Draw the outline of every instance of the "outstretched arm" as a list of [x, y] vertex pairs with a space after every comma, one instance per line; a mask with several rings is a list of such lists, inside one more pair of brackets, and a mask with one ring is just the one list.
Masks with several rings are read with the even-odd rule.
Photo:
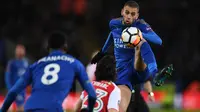
[[88, 76], [83, 65], [81, 64], [83, 63], [79, 63], [77, 67], [78, 71], [78, 79], [83, 89], [86, 90], [86, 91], [88, 94], [89, 105], [88, 106], [89, 112], [92, 112], [96, 101], [96, 94], [94, 89], [90, 81], [89, 80]]
[[1, 110], [2, 112], [6, 112], [12, 103], [15, 99], [17, 95], [18, 94], [23, 90], [25, 89], [27, 85], [29, 85], [31, 81], [30, 71], [28, 68], [26, 72], [23, 76], [23, 77], [20, 78], [12, 88], [11, 88], [6, 97], [2, 107]]

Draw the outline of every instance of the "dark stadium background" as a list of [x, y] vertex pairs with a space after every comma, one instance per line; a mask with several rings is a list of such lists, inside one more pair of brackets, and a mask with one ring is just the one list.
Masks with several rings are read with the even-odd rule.
[[[101, 48], [105, 41], [109, 32], [108, 24], [111, 18], [120, 17], [120, 13], [123, 3], [127, 0], [0, 0], [0, 90], [1, 90], [0, 94], [4, 95], [6, 92], [4, 81], [4, 73], [8, 60], [14, 56], [14, 48], [17, 43], [21, 43], [25, 45], [27, 52], [27, 56], [31, 63], [45, 55], [48, 52], [45, 50], [46, 44], [46, 39], [49, 33], [55, 30], [59, 30], [66, 33], [68, 41], [68, 52], [80, 60], [86, 65], [89, 63], [92, 53]], [[154, 30], [163, 40], [163, 44], [161, 47], [152, 44], [153, 50], [156, 56], [159, 68], [161, 68], [168, 64], [173, 63], [175, 68], [173, 76], [161, 90], [171, 89], [173, 93], [169, 93], [172, 99], [175, 92], [182, 92], [194, 81], [200, 81], [200, 44], [199, 40], [200, 30], [200, 23], [199, 4], [198, 0], [136, 0], [140, 6], [140, 18], [144, 18], [151, 26]], [[173, 107], [173, 101], [168, 101], [166, 97], [166, 104], [164, 107]], [[199, 93], [199, 84], [195, 90]], [[76, 86], [74, 86], [73, 91], [77, 90]], [[112, 49], [110, 49], [110, 53], [113, 53]], [[166, 91], [166, 95], [170, 91]]]

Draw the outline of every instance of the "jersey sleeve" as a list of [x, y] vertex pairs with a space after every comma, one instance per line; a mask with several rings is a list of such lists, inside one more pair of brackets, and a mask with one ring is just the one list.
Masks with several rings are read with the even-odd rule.
[[138, 21], [139, 25], [139, 29], [141, 30], [144, 40], [145, 38], [146, 40], [151, 42], [155, 44], [162, 45], [162, 40], [152, 29], [148, 23], [147, 23], [142, 19], [138, 20], [139, 22]]
[[83, 89], [87, 89], [88, 85], [92, 85], [91, 82], [90, 82], [87, 74], [85, 68], [82, 63], [77, 60], [76, 61], [76, 66], [75, 70], [76, 68], [76, 73], [78, 80], [80, 83]]
[[87, 91], [85, 92], [87, 92], [89, 97], [88, 101], [89, 99], [89, 104], [88, 106], [90, 111], [92, 111], [93, 107], [94, 107], [96, 99], [96, 94], [94, 89], [90, 81], [89, 80], [88, 76], [86, 72], [85, 68], [82, 63], [77, 60], [76, 59], [77, 63], [76, 67], [77, 73], [77, 77], [83, 89]]
[[12, 61], [9, 61], [6, 68], [5, 77], [5, 82], [8, 89], [10, 89], [12, 86], [13, 85], [11, 80], [12, 76]]
[[116, 85], [115, 88], [111, 93], [109, 97], [107, 108], [108, 109], [112, 109], [110, 108], [115, 109], [118, 111], [119, 111], [119, 104], [121, 100], [121, 94], [120, 90]]
[[28, 86], [31, 82], [31, 72], [30, 68], [28, 68], [25, 73], [15, 84], [9, 91], [6, 97], [2, 107], [2, 111], [7, 111], [10, 106], [15, 99], [18, 94]]
[[122, 17], [113, 19], [109, 22], [109, 26], [110, 30], [111, 31], [120, 27], [122, 23], [122, 18], [120, 18]]
[[115, 18], [117, 19], [112, 19], [109, 23], [109, 27], [111, 32], [109, 34], [105, 43], [104, 44], [103, 48], [101, 49], [103, 53], [107, 52], [108, 48], [112, 45], [114, 41], [112, 35], [112, 30], [116, 29], [120, 27], [122, 18]]

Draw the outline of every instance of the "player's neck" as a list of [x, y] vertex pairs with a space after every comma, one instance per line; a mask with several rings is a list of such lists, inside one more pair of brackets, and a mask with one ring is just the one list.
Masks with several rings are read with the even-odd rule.
[[23, 56], [16, 56], [15, 58], [18, 60], [21, 60], [25, 57]]
[[65, 53], [65, 51], [61, 49], [50, 49], [49, 53], [50, 51], [50, 53], [54, 52], [59, 51], [63, 53]]

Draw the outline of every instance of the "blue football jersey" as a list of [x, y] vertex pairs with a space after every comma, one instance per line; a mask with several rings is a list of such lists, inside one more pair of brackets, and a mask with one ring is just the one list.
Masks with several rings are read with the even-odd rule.
[[8, 62], [7, 68], [5, 76], [6, 80], [5, 78], [7, 87], [9, 90], [16, 82], [25, 72], [28, 67], [28, 62], [26, 58], [22, 58], [24, 59], [13, 59]]
[[83, 84], [83, 81], [88, 81], [88, 78], [83, 65], [77, 60], [71, 56], [63, 53], [60, 51], [54, 51], [47, 56], [34, 63], [34, 64], [29, 67], [29, 69], [24, 76], [27, 82], [25, 83], [30, 84], [28, 83], [32, 84], [32, 90], [31, 95], [28, 99], [25, 105], [25, 110], [30, 109], [44, 109], [49, 108], [47, 109], [54, 108], [62, 108], [62, 103], [68, 93], [69, 93], [76, 75], [78, 79], [80, 77]]
[[[128, 63], [126, 62], [132, 61], [133, 58], [134, 60], [134, 48], [127, 47], [123, 42], [121, 38], [122, 31], [127, 27], [127, 26], [123, 24], [122, 20], [123, 20], [122, 18], [118, 18], [116, 19], [112, 19], [109, 24], [110, 29], [111, 31], [109, 35], [107, 40], [102, 49], [102, 52], [106, 52], [111, 44], [114, 42], [114, 52], [116, 60], [116, 67], [118, 68], [122, 68], [129, 65], [127, 65]], [[137, 20], [133, 22], [132, 27], [136, 27], [141, 30], [142, 33], [144, 38], [148, 40], [149, 38], [153, 38], [148, 41], [151, 41], [152, 39], [155, 40], [157, 39], [159, 41], [157, 41], [154, 43], [159, 42], [157, 43], [161, 42], [159, 40], [161, 40], [159, 36], [154, 33], [154, 32], [148, 24], [142, 19], [137, 19]]]

